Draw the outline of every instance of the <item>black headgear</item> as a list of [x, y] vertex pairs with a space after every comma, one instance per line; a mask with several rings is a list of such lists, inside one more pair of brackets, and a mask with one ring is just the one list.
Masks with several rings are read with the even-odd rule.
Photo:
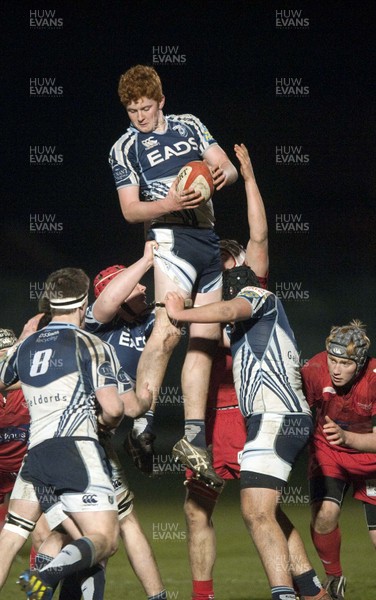
[[[333, 327], [330, 334], [330, 340], [327, 341], [326, 348], [328, 353], [339, 358], [353, 360], [357, 366], [356, 373], [358, 373], [364, 366], [367, 360], [369, 344], [369, 340], [366, 335], [366, 332], [362, 328], [357, 326], [356, 322], [352, 322], [349, 326], [337, 327]], [[353, 344], [353, 353], [350, 355], [348, 348], [351, 341]]]
[[243, 265], [242, 266], [238, 266], [231, 269], [228, 269], [223, 272], [223, 296], [224, 300], [230, 300], [236, 296], [242, 289], [248, 286], [261, 287], [257, 277], [250, 267]]

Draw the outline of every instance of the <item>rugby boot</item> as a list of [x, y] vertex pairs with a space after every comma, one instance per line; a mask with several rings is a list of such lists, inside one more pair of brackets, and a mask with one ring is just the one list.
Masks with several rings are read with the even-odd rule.
[[301, 600], [333, 600], [332, 596], [330, 595], [326, 589], [322, 589], [319, 593], [313, 596], [303, 596], [302, 595]]
[[223, 486], [223, 482], [222, 478], [218, 476], [213, 467], [210, 452], [205, 448], [199, 447], [192, 444], [184, 437], [173, 446], [172, 455], [175, 461], [179, 461], [188, 468], [195, 472], [197, 478], [202, 480], [207, 484], [215, 488], [219, 488]]
[[323, 586], [330, 594], [333, 600], [344, 600], [345, 595], [346, 583], [346, 578], [343, 576], [328, 576], [328, 577], [323, 584]]
[[124, 441], [123, 447], [132, 460], [137, 469], [149, 476], [153, 476], [153, 466], [154, 450], [153, 443], [156, 436], [153, 434], [144, 432], [140, 434], [135, 438], [130, 431]]
[[37, 571], [26, 570], [19, 576], [19, 580], [17, 582], [20, 586], [22, 590], [26, 593], [26, 597], [30, 600], [51, 600], [53, 596], [53, 589], [45, 584], [39, 576]]

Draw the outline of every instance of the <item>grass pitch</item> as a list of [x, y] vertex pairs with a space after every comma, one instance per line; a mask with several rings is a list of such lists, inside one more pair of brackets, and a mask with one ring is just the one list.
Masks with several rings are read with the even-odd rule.
[[[137, 513], [154, 551], [168, 595], [169, 600], [191, 600], [191, 580], [188, 562], [186, 526], [182, 507], [185, 493], [183, 473], [167, 459], [164, 463], [164, 475], [158, 479], [149, 479], [140, 473], [122, 456], [134, 494]], [[217, 558], [214, 575], [215, 600], [270, 600], [269, 587], [257, 553], [247, 533], [240, 514], [239, 503], [239, 483], [231, 480], [226, 486], [215, 510], [213, 519], [217, 537]], [[361, 503], [353, 500], [349, 492], [344, 505], [341, 518], [343, 571], [348, 580], [345, 600], [376, 600], [376, 594], [374, 581], [375, 563], [374, 551], [369, 537]], [[321, 563], [312, 544], [309, 531], [310, 515], [305, 460], [303, 456], [296, 466], [284, 496], [284, 509], [303, 537], [309, 557], [320, 578], [325, 578]], [[146, 596], [127, 559], [123, 546], [118, 551], [110, 560], [107, 569], [106, 600], [144, 600]], [[17, 576], [28, 567], [29, 547], [28, 542], [14, 563], [6, 584], [0, 595], [1, 600], [15, 600], [25, 597], [16, 585]]]
[[[140, 520], [153, 547], [168, 594], [169, 599], [190, 600], [191, 583], [187, 555], [186, 531], [182, 505], [184, 494], [182, 474], [168, 475], [154, 481], [141, 476], [133, 469], [130, 476], [136, 496], [135, 503]], [[214, 514], [214, 522], [217, 535], [217, 559], [214, 576], [216, 600], [270, 600], [268, 585], [257, 554], [243, 524], [239, 510], [239, 490], [237, 482], [230, 482], [225, 488]], [[373, 548], [368, 536], [361, 504], [347, 498], [341, 517], [342, 540], [342, 558], [344, 573], [348, 577], [347, 597], [351, 600], [374, 600], [376, 596], [373, 576], [375, 569]], [[110, 561], [107, 570], [106, 599], [111, 600], [143, 600], [145, 595], [128, 562], [122, 546]], [[285, 510], [304, 538], [310, 558], [320, 577], [323, 578], [323, 570], [311, 542], [309, 532], [309, 509], [303, 487], [291, 483], [286, 500]], [[15, 583], [19, 574], [28, 564], [28, 545], [26, 545], [14, 564], [6, 585], [1, 594], [1, 600], [13, 600], [24, 597]]]

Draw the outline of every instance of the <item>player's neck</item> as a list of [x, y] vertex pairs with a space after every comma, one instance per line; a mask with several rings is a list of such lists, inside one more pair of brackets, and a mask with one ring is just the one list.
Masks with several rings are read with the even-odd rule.
[[155, 129], [154, 130], [155, 132], [162, 133], [166, 131], [167, 127], [167, 123], [165, 118], [162, 112], [160, 112], [160, 114], [158, 117], [158, 122]]
[[55, 315], [51, 320], [51, 322], [65, 323], [74, 325], [78, 327], [81, 327], [81, 319], [79, 311], [77, 310], [76, 312], [71, 314]]

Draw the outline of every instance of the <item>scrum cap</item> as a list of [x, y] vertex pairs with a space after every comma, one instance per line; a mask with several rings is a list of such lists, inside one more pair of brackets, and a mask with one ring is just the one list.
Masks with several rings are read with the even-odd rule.
[[228, 239], [224, 239], [219, 241], [220, 250], [223, 250], [229, 253], [233, 258], [235, 262], [235, 266], [239, 266], [243, 265], [245, 258], [246, 252], [243, 246], [235, 240]]
[[223, 296], [224, 300], [230, 300], [236, 296], [242, 289], [248, 286], [261, 287], [257, 277], [250, 267], [243, 265], [242, 266], [238, 266], [231, 269], [228, 269], [223, 272]]
[[329, 336], [326, 341], [326, 349], [328, 353], [334, 356], [355, 361], [357, 366], [356, 374], [363, 368], [366, 363], [370, 341], [363, 326], [360, 321], [354, 320], [348, 325], [340, 327], [336, 326], [332, 328]]
[[99, 272], [95, 278], [93, 284], [95, 297], [97, 298], [105, 288], [109, 282], [121, 272], [127, 268], [123, 265], [113, 265]]

